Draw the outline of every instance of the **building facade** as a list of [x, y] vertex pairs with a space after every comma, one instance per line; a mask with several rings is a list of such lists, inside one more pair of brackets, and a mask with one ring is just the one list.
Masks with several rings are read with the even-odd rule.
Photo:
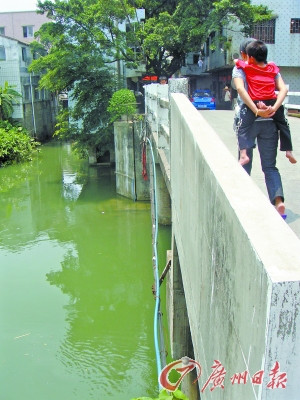
[[32, 60], [32, 55], [28, 44], [15, 39], [0, 35], [0, 85], [3, 86], [6, 80], [18, 93], [23, 94], [19, 103], [14, 105], [14, 110], [12, 118], [18, 121], [30, 131], [32, 135], [40, 140], [45, 140], [51, 137], [53, 133], [55, 124], [55, 116], [57, 111], [56, 100], [52, 94], [45, 90], [40, 90], [38, 87], [40, 77], [33, 73], [28, 72], [28, 67]]

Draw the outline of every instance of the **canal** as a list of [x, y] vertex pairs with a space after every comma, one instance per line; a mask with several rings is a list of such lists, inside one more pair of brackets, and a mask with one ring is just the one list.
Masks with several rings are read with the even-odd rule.
[[[116, 195], [114, 170], [103, 166], [89, 166], [73, 154], [69, 145], [52, 143], [42, 146], [41, 151], [32, 163], [0, 168], [0, 400], [125, 400], [133, 397], [157, 395], [157, 382], [153, 334], [153, 317], [155, 301], [151, 291], [153, 282], [150, 204], [142, 202], [135, 202]], [[166, 228], [159, 231], [159, 257], [165, 264], [165, 250], [169, 248], [170, 231]]]

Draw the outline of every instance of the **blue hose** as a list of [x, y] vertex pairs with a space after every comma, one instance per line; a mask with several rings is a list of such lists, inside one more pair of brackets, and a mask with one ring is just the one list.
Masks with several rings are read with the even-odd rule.
[[154, 340], [157, 370], [158, 377], [159, 377], [162, 369], [161, 364], [160, 352], [158, 336], [158, 322], [160, 307], [160, 286], [159, 281], [158, 258], [157, 246], [158, 226], [158, 214], [156, 194], [157, 193], [156, 186], [156, 177], [155, 162], [153, 150], [151, 142], [147, 137], [148, 142], [149, 142], [152, 160], [153, 176], [153, 198], [154, 208], [155, 226], [154, 239], [153, 246], [155, 267], [154, 267], [156, 299], [155, 305], [154, 320]]

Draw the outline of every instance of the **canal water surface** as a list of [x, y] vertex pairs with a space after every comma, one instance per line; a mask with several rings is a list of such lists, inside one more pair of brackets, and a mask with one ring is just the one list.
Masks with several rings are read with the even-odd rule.
[[[42, 147], [41, 151], [31, 164], [12, 166], [0, 169], [0, 400], [129, 400], [133, 397], [157, 395], [157, 380], [153, 341], [153, 323], [154, 301], [151, 290], [153, 284], [150, 205], [142, 202], [134, 202], [115, 194], [115, 177], [112, 169], [105, 167], [89, 167], [86, 162], [78, 159], [72, 153], [69, 145], [49, 144]], [[165, 251], [169, 246], [169, 230], [160, 231], [160, 253], [165, 261]]]

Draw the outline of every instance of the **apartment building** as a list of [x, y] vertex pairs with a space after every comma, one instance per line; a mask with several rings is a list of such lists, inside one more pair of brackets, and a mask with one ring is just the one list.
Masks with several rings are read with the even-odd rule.
[[45, 140], [51, 136], [54, 130], [56, 110], [56, 100], [52, 94], [45, 90], [39, 90], [38, 86], [40, 77], [33, 73], [29, 73], [27, 68], [32, 60], [32, 55], [28, 44], [19, 40], [5, 36], [0, 36], [0, 84], [2, 87], [5, 81], [12, 85], [16, 91], [23, 95], [18, 104], [14, 105], [14, 111], [12, 117], [17, 120], [31, 132], [32, 136], [36, 137], [40, 140]]
[[[273, 11], [273, 18], [268, 21], [259, 23], [255, 25], [252, 36], [257, 39], [263, 40], [268, 46], [268, 60], [273, 61], [280, 67], [280, 71], [285, 82], [288, 86], [291, 92], [300, 92], [300, 0], [286, 0], [284, 3], [280, 0], [250, 0], [253, 5], [263, 4]], [[239, 46], [244, 37], [242, 33], [240, 24], [237, 21], [224, 28], [222, 35], [227, 39], [221, 43], [214, 32], [208, 37], [205, 44], [198, 54], [188, 54], [187, 63], [187, 67], [181, 72], [186, 76], [190, 76], [191, 90], [198, 88], [210, 88], [213, 92], [217, 100], [217, 104], [221, 109], [224, 104], [223, 98], [224, 94], [223, 87], [231, 83], [231, 74], [233, 66], [233, 59], [239, 56]], [[300, 104], [300, 97], [290, 96], [288, 100], [289, 103]], [[210, 46], [212, 42], [216, 45], [213, 51]]]
[[44, 23], [49, 22], [49, 19], [44, 15], [38, 14], [34, 11], [22, 11], [18, 12], [4, 12], [0, 13], [0, 35], [11, 37], [23, 42], [28, 43], [32, 42], [34, 39], [34, 35]]

